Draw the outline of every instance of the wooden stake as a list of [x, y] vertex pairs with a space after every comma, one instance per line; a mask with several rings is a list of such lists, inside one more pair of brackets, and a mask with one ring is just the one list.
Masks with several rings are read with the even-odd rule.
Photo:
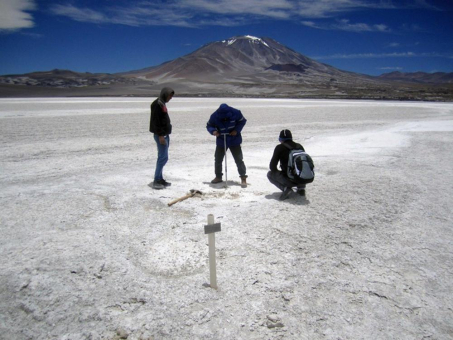
[[[216, 266], [215, 245], [215, 232], [208, 234], [209, 254], [210, 277], [210, 284], [211, 288], [215, 289], [219, 288], [217, 287]], [[214, 223], [214, 215], [209, 213], [208, 218], [208, 225], [213, 225]]]

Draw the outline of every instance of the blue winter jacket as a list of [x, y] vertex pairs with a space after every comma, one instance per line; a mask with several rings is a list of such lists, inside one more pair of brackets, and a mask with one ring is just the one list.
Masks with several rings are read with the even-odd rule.
[[[208, 122], [206, 127], [208, 132], [212, 135], [214, 131], [218, 131], [221, 135], [216, 138], [216, 145], [224, 148], [224, 138], [225, 138], [223, 134], [227, 133], [226, 140], [227, 147], [236, 146], [240, 145], [242, 143], [242, 139], [241, 132], [247, 120], [245, 118], [242, 114], [241, 111], [229, 106], [226, 104], [221, 104], [219, 108], [212, 114]], [[234, 130], [237, 132], [237, 136], [231, 136], [230, 134]]]

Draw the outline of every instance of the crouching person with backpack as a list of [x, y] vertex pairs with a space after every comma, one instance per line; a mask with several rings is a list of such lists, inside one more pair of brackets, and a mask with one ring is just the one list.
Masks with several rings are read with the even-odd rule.
[[[290, 130], [285, 129], [280, 132], [279, 138], [280, 144], [276, 146], [269, 166], [270, 170], [267, 175], [269, 181], [280, 189], [282, 193], [279, 199], [284, 201], [293, 191], [292, 187], [296, 187], [297, 193], [305, 197], [305, 185], [314, 181], [314, 166], [313, 161], [310, 156], [306, 153], [302, 145], [294, 142], [292, 138], [292, 134]], [[280, 162], [281, 172], [277, 167]]]

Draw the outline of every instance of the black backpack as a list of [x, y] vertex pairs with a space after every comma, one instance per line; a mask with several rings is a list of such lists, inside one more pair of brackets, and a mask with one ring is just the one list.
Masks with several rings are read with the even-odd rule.
[[291, 180], [302, 183], [309, 183], [313, 182], [315, 176], [314, 169], [314, 163], [312, 159], [306, 152], [301, 149], [291, 147], [289, 144], [283, 143], [290, 151], [288, 160], [287, 175]]

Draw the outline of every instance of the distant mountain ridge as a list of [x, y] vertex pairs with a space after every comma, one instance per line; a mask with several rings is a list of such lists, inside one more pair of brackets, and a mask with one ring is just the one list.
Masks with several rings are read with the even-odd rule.
[[55, 96], [155, 96], [163, 86], [172, 86], [179, 96], [238, 97], [305, 98], [337, 98], [453, 101], [452, 74], [439, 73], [429, 74], [421, 72], [410, 74], [394, 72], [376, 77], [345, 71], [309, 58], [267, 37], [261, 38], [245, 35], [209, 43], [191, 53], [158, 65], [116, 74], [96, 73], [82, 73], [58, 69], [46, 72], [36, 72], [20, 75], [12, 75], [0, 76], [0, 97]]
[[60, 88], [93, 86], [108, 85], [116, 83], [130, 83], [132, 79], [130, 79], [115, 75], [103, 73], [82, 73], [69, 70], [54, 69], [50, 71], [35, 72], [19, 75], [7, 75], [0, 77], [0, 83], [8, 84], [34, 86], [55, 87]]
[[453, 84], [453, 73], [437, 72], [433, 73], [419, 72], [410, 73], [406, 73], [395, 71], [396, 72], [386, 73], [379, 76], [380, 79], [396, 81], [405, 82], [427, 83], [438, 84]]

